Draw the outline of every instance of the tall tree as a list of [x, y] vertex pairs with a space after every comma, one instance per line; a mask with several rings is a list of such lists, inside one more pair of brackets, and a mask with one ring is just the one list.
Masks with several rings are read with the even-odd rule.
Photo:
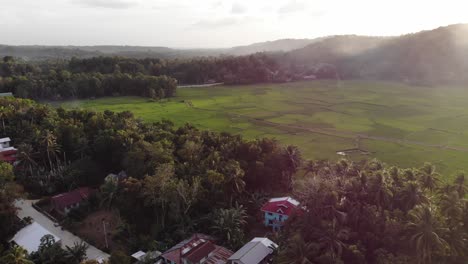
[[444, 230], [436, 216], [436, 212], [429, 206], [418, 206], [410, 212], [411, 219], [406, 226], [410, 244], [415, 251], [419, 263], [424, 264], [431, 264], [435, 253], [445, 252], [449, 244], [444, 240], [442, 235]]
[[9, 250], [8, 250], [4, 256], [0, 258], [0, 262], [4, 264], [34, 264], [34, 262], [28, 259], [28, 255], [26, 250], [19, 246], [14, 246]]

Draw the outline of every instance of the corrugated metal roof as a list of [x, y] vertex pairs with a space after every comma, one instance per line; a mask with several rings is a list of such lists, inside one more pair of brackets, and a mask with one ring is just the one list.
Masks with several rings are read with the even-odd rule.
[[10, 142], [12, 140], [8, 137], [4, 137], [6, 138], [0, 138], [0, 143]]
[[0, 93], [0, 97], [12, 97], [13, 95], [14, 94], [10, 92], [6, 92], [4, 93]]
[[273, 252], [272, 247], [277, 247], [279, 246], [267, 238], [254, 238], [231, 256], [229, 260], [235, 261], [246, 264], [258, 264], [269, 255]]
[[52, 235], [57, 243], [61, 240], [58, 237], [39, 224], [35, 222], [25, 227], [18, 232], [10, 241], [14, 241], [18, 245], [22, 247], [28, 251], [28, 254], [38, 250], [40, 243], [41, 238], [46, 235]]
[[289, 216], [294, 212], [295, 212], [299, 204], [300, 203], [296, 200], [290, 197], [283, 197], [279, 198], [273, 198], [268, 201], [261, 209], [263, 211], [269, 212], [276, 213]]

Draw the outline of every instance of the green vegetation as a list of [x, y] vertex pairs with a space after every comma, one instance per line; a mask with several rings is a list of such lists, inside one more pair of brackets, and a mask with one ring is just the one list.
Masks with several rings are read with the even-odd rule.
[[[130, 111], [147, 122], [169, 119], [179, 126], [188, 122], [202, 129], [236, 133], [250, 139], [258, 137], [273, 137], [285, 144], [290, 144], [299, 146], [304, 156], [310, 158], [335, 160], [341, 157], [335, 152], [358, 147], [370, 152], [371, 157], [375, 157], [387, 163], [405, 167], [421, 166], [426, 160], [435, 164], [445, 177], [452, 177], [458, 170], [468, 170], [465, 157], [468, 153], [468, 111], [466, 104], [468, 93], [466, 89], [454, 87], [423, 87], [381, 82], [345, 81], [319, 81], [282, 84], [273, 84], [242, 86], [229, 86], [179, 89], [176, 97], [158, 102], [138, 97], [118, 97], [89, 100], [68, 101], [62, 104], [65, 108], [81, 108], [98, 111]], [[358, 153], [349, 153], [348, 157], [355, 160], [369, 157]]]
[[[109, 238], [120, 246], [113, 248], [109, 263], [128, 263], [126, 256], [136, 250], [166, 249], [191, 234], [200, 232], [215, 236], [221, 244], [233, 250], [242, 246], [252, 234], [261, 232], [273, 238], [280, 246], [274, 257], [276, 263], [444, 263], [457, 264], [466, 263], [468, 212], [466, 177], [462, 172], [453, 181], [442, 183], [434, 165], [426, 163], [420, 168], [403, 169], [386, 165], [374, 159], [358, 163], [343, 159], [336, 162], [311, 160], [305, 162], [298, 148], [293, 146], [281, 147], [276, 141], [266, 138], [250, 141], [235, 135], [203, 131], [189, 125], [177, 128], [168, 121], [146, 123], [136, 120], [130, 112], [97, 112], [48, 107], [26, 99], [0, 98], [0, 104], [6, 115], [3, 133], [10, 135], [18, 147], [18, 162], [14, 167], [0, 162], [0, 198], [14, 197], [14, 183], [20, 183], [33, 195], [51, 195], [81, 186], [99, 187], [95, 195], [65, 218], [71, 224], [81, 222], [84, 216], [111, 209], [122, 219]], [[43, 236], [38, 252], [32, 252], [26, 258], [24, 251], [11, 247], [0, 255], [8, 263], [26, 263], [30, 260], [37, 264], [56, 263], [80, 263], [85, 257], [86, 245], [79, 244], [63, 249], [48, 236]], [[259, 224], [258, 214], [265, 197], [292, 195], [298, 199], [305, 210], [288, 218], [282, 231], [273, 235]], [[4, 210], [0, 211], [0, 231], [6, 234], [13, 233], [7, 223], [16, 217], [12, 198], [1, 199]], [[104, 177], [108, 172], [125, 170], [129, 177], [120, 180]]]

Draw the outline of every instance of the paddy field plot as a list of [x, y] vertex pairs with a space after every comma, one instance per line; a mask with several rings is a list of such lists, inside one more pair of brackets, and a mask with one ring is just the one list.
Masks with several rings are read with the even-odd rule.
[[347, 158], [358, 159], [375, 157], [389, 164], [404, 167], [419, 167], [426, 161], [432, 162], [447, 179], [460, 170], [468, 171], [468, 87], [428, 87], [382, 82], [342, 81], [317, 81], [280, 84], [272, 84], [237, 86], [222, 86], [178, 89], [176, 97], [158, 102], [139, 97], [118, 97], [62, 102], [65, 108], [80, 108], [98, 111], [130, 111], [148, 123], [167, 118], [179, 126], [189, 122], [202, 129], [240, 134], [247, 139], [262, 137], [272, 137], [284, 144], [298, 145], [305, 158], [330, 159], [343, 158], [336, 152], [357, 148], [367, 151], [369, 155], [364, 155], [360, 152], [349, 152]]

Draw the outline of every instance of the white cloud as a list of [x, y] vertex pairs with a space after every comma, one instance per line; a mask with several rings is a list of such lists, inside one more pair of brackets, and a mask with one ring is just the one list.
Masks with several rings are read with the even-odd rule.
[[120, 0], [74, 0], [74, 2], [85, 6], [92, 7], [108, 8], [117, 9], [124, 9], [132, 7], [137, 5], [138, 4], [136, 1]]
[[287, 3], [279, 8], [278, 11], [281, 14], [292, 13], [300, 11], [304, 11], [305, 7], [306, 9], [306, 5], [304, 2], [295, 0], [292, 0]]
[[231, 13], [234, 14], [242, 14], [246, 12], [247, 10], [244, 6], [236, 2], [236, 3], [233, 4], [231, 9]]
[[394, 35], [434, 28], [455, 23], [468, 23], [466, 12], [468, 3], [464, 0], [446, 0], [442, 1], [428, 0], [395, 0], [391, 2], [382, 0], [356, 0], [352, 1], [336, 0], [190, 0], [44, 0], [37, 1], [24, 0], [0, 0], [0, 44], [97, 45], [105, 44], [183, 47], [227, 47], [283, 38], [311, 38], [326, 35], [345, 34]]

